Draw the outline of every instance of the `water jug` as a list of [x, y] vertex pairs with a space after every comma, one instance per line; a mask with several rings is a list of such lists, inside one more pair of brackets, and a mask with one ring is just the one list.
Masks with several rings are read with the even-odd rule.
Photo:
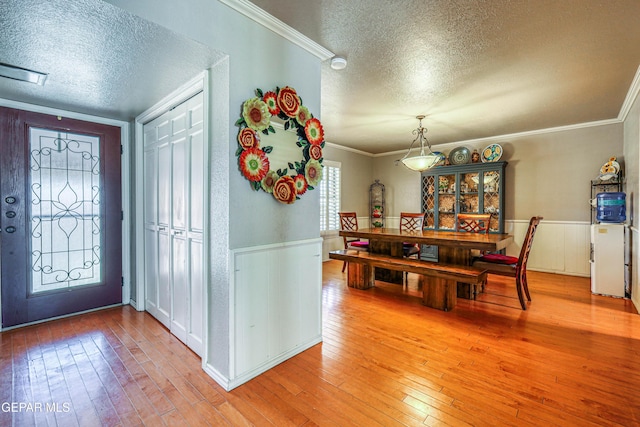
[[611, 223], [620, 223], [626, 221], [626, 194], [623, 192], [607, 192], [603, 193], [598, 193], [596, 196], [597, 201], [596, 212], [596, 219], [598, 222]]

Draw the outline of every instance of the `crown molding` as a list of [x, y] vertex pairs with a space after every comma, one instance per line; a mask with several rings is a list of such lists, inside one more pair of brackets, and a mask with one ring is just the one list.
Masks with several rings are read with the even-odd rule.
[[302, 48], [317, 57], [323, 61], [333, 57], [334, 53], [330, 51], [266, 12], [247, 0], [218, 0], [222, 3], [228, 6], [243, 15], [260, 24]]
[[325, 147], [328, 147], [341, 150], [350, 152], [371, 157], [376, 157], [376, 155], [368, 152], [353, 148], [345, 146], [340, 145], [333, 143], [325, 141]]
[[[438, 148], [446, 148], [453, 145], [468, 144], [483, 142], [497, 142], [510, 141], [517, 138], [539, 135], [550, 133], [568, 131], [592, 127], [623, 123], [620, 119], [616, 118], [617, 119], [611, 119], [556, 127], [516, 133], [465, 140], [458, 141], [435, 145], [431, 146], [432, 150], [439, 151]], [[406, 153], [407, 149], [375, 154], [368, 154], [374, 157], [380, 157], [399, 154]]]

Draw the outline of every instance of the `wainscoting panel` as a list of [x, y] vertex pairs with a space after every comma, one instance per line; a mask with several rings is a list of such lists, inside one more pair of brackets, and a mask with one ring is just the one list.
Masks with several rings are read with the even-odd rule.
[[236, 250], [232, 252], [234, 268], [233, 290], [234, 302], [231, 306], [231, 317], [234, 330], [232, 348], [232, 376], [229, 388], [236, 387], [279, 363], [321, 341], [321, 296], [322, 270], [321, 261], [322, 239], [299, 241]]
[[[534, 240], [527, 268], [531, 270], [586, 277], [590, 275], [589, 257], [590, 251], [590, 224], [586, 222], [573, 222], [547, 221], [543, 220], [538, 227]], [[514, 235], [514, 243], [507, 248], [507, 255], [519, 256], [523, 239], [528, 227], [528, 220], [505, 221], [506, 232]]]

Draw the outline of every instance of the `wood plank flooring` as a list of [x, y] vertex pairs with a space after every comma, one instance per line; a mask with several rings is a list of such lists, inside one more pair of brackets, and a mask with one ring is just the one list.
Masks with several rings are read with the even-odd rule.
[[417, 277], [410, 274], [409, 287], [378, 282], [372, 290], [347, 289], [341, 262], [331, 261], [323, 265], [323, 342], [228, 393], [202, 371], [199, 359], [149, 315], [125, 306], [0, 333], [0, 426], [157, 426], [161, 425], [352, 426], [629, 426], [640, 425], [640, 318], [629, 300], [590, 295], [588, 279], [532, 272], [529, 277], [532, 302], [528, 311], [520, 310], [512, 279], [490, 276], [487, 291], [477, 301], [459, 300], [455, 310], [447, 313], [423, 307]]

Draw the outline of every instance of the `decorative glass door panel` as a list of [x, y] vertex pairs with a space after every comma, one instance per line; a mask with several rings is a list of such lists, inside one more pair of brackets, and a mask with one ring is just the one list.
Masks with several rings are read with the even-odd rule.
[[438, 229], [452, 230], [455, 226], [456, 202], [456, 174], [451, 175], [440, 175], [438, 178]]
[[500, 219], [501, 189], [501, 175], [499, 171], [484, 171], [483, 181], [484, 187], [484, 213], [492, 213], [492, 217], [490, 227], [490, 231], [496, 231], [500, 229], [500, 224], [499, 217]]
[[425, 213], [425, 223], [424, 228], [429, 229], [433, 229], [435, 226], [435, 187], [436, 177], [434, 176], [423, 176], [422, 179], [423, 190], [422, 193], [422, 202], [423, 210]]
[[469, 173], [460, 173], [460, 203], [459, 212], [466, 213], [479, 213], [479, 202], [478, 191], [479, 173], [477, 172], [473, 172]]
[[30, 128], [30, 183], [31, 193], [29, 222], [31, 226], [31, 251], [32, 255], [31, 284], [31, 293], [101, 283], [101, 236], [102, 232], [100, 198], [101, 189], [100, 178], [100, 142], [99, 137], [59, 132], [45, 129]]

